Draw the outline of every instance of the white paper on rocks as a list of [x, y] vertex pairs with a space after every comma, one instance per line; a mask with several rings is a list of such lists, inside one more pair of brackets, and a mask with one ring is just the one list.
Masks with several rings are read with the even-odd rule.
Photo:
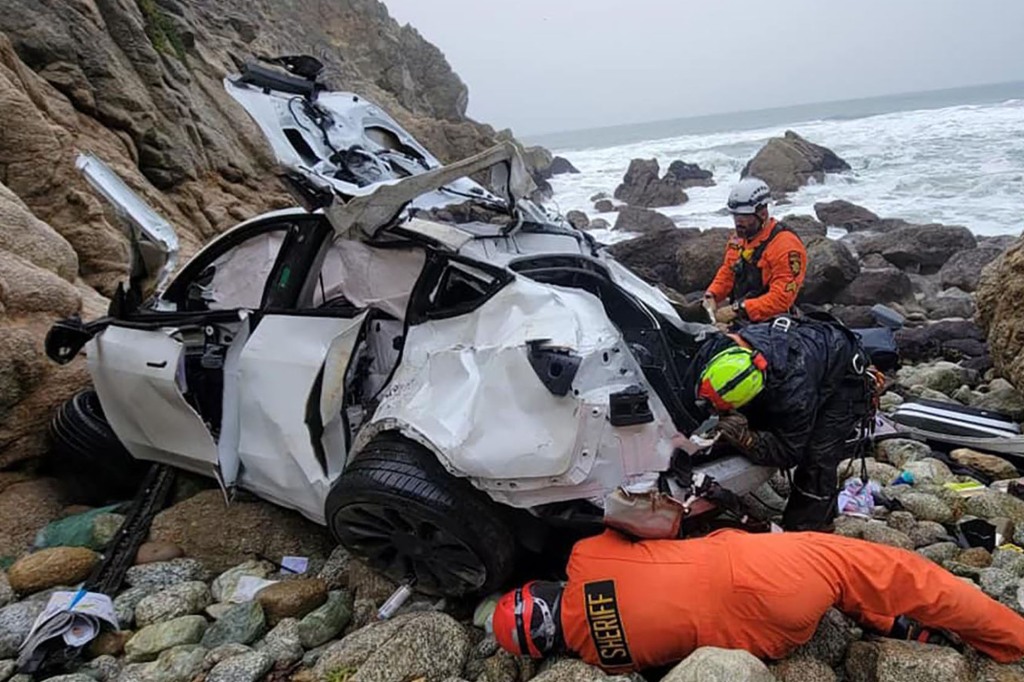
[[110, 596], [101, 593], [77, 591], [62, 591], [53, 593], [44, 609], [37, 618], [19, 651], [18, 662], [19, 666], [30, 659], [40, 644], [60, 635], [69, 646], [81, 646], [92, 640], [100, 631], [105, 621], [116, 630], [120, 628]]

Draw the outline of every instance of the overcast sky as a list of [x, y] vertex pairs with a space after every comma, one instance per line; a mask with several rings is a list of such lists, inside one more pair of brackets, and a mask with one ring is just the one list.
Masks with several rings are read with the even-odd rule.
[[694, 3], [677, 0], [383, 0], [397, 21], [411, 24], [440, 48], [469, 88], [469, 116], [521, 135], [964, 85], [1024, 79], [1024, 0], [702, 0]]

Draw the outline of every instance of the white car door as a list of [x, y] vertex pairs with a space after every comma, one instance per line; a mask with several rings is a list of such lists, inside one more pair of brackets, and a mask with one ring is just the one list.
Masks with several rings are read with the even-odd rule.
[[207, 424], [185, 398], [181, 369], [184, 365], [185, 344], [176, 327], [153, 330], [134, 329], [113, 325], [92, 340], [86, 349], [90, 373], [105, 415], [119, 439], [134, 457], [172, 465], [214, 477], [217, 470], [217, 448]]
[[136, 458], [164, 463], [218, 479], [222, 486], [230, 487], [234, 477], [231, 452], [225, 456], [222, 433], [234, 431], [236, 423], [224, 387], [236, 388], [227, 368], [247, 340], [251, 317], [260, 307], [263, 293], [293, 221], [277, 218], [238, 227], [207, 247], [186, 266], [151, 309], [138, 311], [112, 323], [85, 346], [91, 377], [106, 416], [119, 439]]
[[310, 283], [291, 309], [267, 308], [241, 351], [238, 365], [239, 485], [281, 505], [295, 509], [321, 523], [324, 519], [324, 503], [331, 482], [343, 469], [347, 452], [348, 428], [345, 412], [345, 383], [354, 349], [359, 342], [370, 307], [389, 317], [403, 317], [411, 290], [425, 261], [421, 249], [386, 249], [379, 253], [360, 242], [335, 239], [324, 245], [306, 280]]

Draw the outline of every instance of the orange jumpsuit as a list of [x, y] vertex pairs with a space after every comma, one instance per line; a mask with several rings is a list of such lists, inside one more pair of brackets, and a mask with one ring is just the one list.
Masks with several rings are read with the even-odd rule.
[[576, 543], [568, 565], [568, 580], [562, 596], [561, 619], [566, 646], [587, 662], [617, 673], [673, 663], [702, 646], [743, 649], [761, 658], [782, 658], [812, 637], [824, 613], [833, 606], [880, 633], [889, 632], [897, 615], [907, 615], [927, 627], [947, 629], [1001, 663], [1024, 657], [1024, 618], [916, 553], [851, 538], [810, 532], [755, 535], [727, 528], [699, 539], [632, 541], [612, 530]]
[[[747, 297], [745, 307], [749, 320], [756, 322], [766, 320], [778, 315], [787, 313], [795, 303], [806, 274], [807, 260], [806, 248], [798, 236], [791, 231], [781, 231], [766, 246], [758, 262], [751, 264], [760, 270], [762, 284], [766, 291], [763, 295]], [[737, 278], [733, 269], [740, 258], [751, 259], [756, 248], [768, 238], [776, 224], [775, 218], [769, 218], [765, 225], [752, 240], [745, 240], [737, 236], [732, 237], [727, 244], [723, 263], [706, 291], [712, 295], [718, 304], [731, 295]]]

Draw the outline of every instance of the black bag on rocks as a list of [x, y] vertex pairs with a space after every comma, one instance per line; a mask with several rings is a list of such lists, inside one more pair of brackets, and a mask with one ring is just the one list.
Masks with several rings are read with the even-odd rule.
[[872, 364], [883, 373], [900, 367], [900, 355], [894, 331], [887, 327], [873, 327], [852, 329], [859, 339]]

